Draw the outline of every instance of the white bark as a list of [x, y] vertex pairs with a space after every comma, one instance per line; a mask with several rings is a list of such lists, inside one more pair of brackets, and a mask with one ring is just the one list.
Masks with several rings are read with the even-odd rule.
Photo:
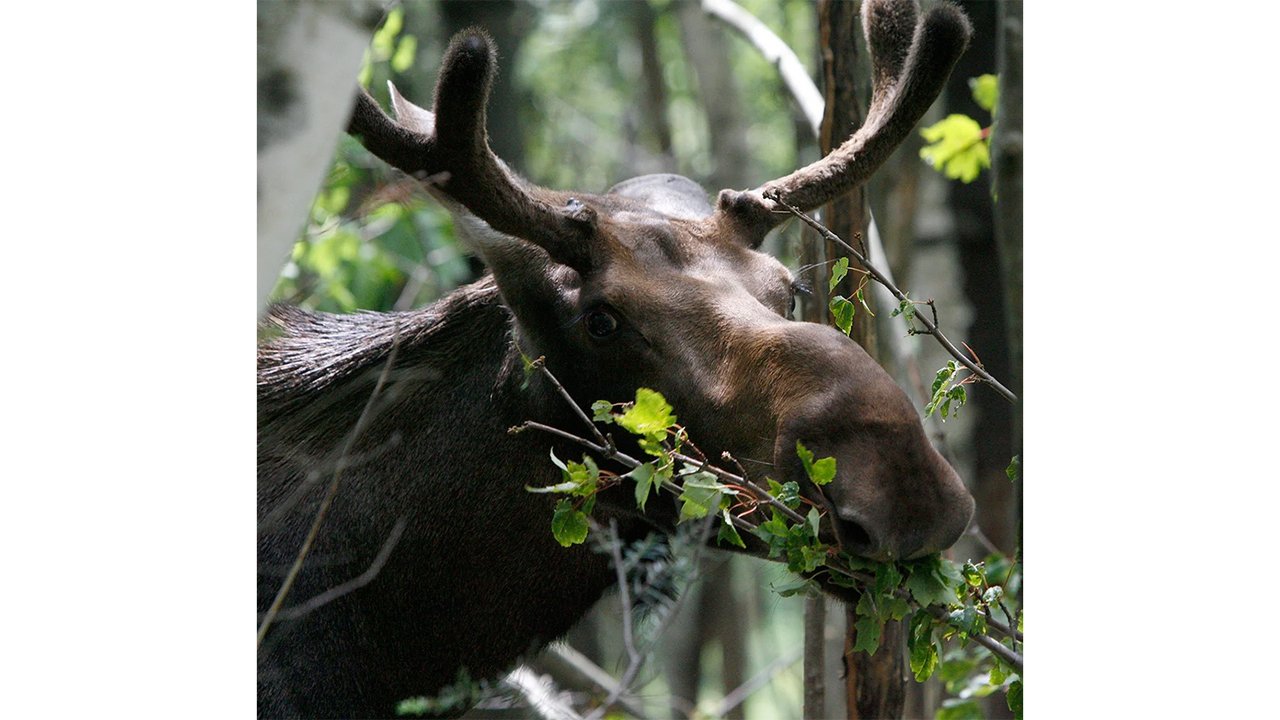
[[384, 13], [381, 0], [267, 0], [258, 2], [258, 225], [257, 290], [259, 313], [265, 308], [267, 298], [307, 219], [312, 200], [320, 186], [353, 103], [362, 55]]

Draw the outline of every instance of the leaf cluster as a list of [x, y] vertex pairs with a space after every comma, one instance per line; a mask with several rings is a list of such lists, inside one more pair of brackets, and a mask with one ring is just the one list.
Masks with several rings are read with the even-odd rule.
[[[834, 263], [829, 283], [829, 292], [831, 296], [829, 303], [829, 308], [836, 326], [847, 336], [851, 333], [853, 320], [856, 314], [857, 307], [852, 299], [834, 293], [837, 286], [846, 276], [850, 270], [849, 258], [841, 257]], [[860, 281], [852, 296], [871, 316], [875, 316], [867, 302], [864, 293], [869, 275], [865, 270], [860, 270], [855, 268], [854, 271], [863, 274]]]
[[[921, 135], [928, 144], [920, 150], [920, 157], [947, 178], [969, 183], [976, 179], [982, 170], [990, 167], [990, 127], [984, 128], [970, 116], [954, 112], [942, 120], [921, 130]], [[996, 104], [998, 100], [998, 79], [995, 75], [987, 74], [969, 80], [974, 101], [994, 117]]]
[[[803, 497], [798, 484], [765, 478], [768, 490], [680, 454], [681, 448], [692, 445], [670, 406], [658, 392], [641, 387], [632, 403], [616, 404], [598, 400], [592, 407], [595, 422], [615, 424], [634, 434], [644, 451], [653, 458], [620, 477], [603, 471], [587, 456], [582, 463], [552, 461], [562, 469], [563, 482], [529, 491], [565, 494], [553, 518], [553, 535], [565, 546], [585, 541], [595, 492], [613, 480], [628, 477], [635, 481], [637, 507], [642, 510], [652, 494], [667, 491], [680, 501], [679, 522], [720, 515], [719, 543], [746, 547], [739, 530], [744, 528], [764, 544], [767, 556], [784, 562], [798, 579], [773, 587], [782, 597], [819, 591], [819, 581], [856, 590], [854, 648], [871, 654], [878, 650], [886, 621], [909, 620], [908, 648], [913, 676], [921, 682], [939, 672], [962, 696], [943, 710], [959, 718], [972, 709], [967, 700], [1003, 688], [1016, 715], [1021, 716], [1021, 673], [993, 655], [980, 655], [972, 639], [981, 636], [990, 643], [991, 620], [997, 612], [1020, 634], [1021, 612], [1015, 618], [1006, 601], [1020, 591], [1019, 565], [995, 555], [981, 562], [958, 565], [936, 554], [912, 561], [878, 562], [855, 557], [823, 542], [819, 537], [822, 509]], [[933, 406], [945, 415], [964, 401], [955, 378], [959, 365], [953, 361], [935, 378]], [[836, 459], [818, 457], [800, 442], [795, 448], [808, 480], [819, 489], [836, 478]], [[1002, 642], [1016, 653], [1018, 641], [1008, 636]], [[811, 506], [806, 514], [799, 512], [806, 502]], [[985, 672], [982, 682], [972, 679]]]
[[943, 422], [951, 415], [958, 415], [959, 410], [967, 401], [967, 393], [963, 385], [972, 375], [961, 378], [957, 376], [962, 365], [952, 359], [936, 373], [931, 389], [931, 400], [926, 404], [925, 411], [926, 417], [938, 412]]

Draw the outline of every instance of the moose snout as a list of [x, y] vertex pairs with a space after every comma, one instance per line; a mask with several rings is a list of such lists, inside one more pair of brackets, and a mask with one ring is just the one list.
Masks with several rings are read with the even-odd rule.
[[[810, 330], [810, 340], [821, 338], [829, 350], [822, 385], [783, 413], [774, 451], [775, 468], [788, 480], [797, 481], [805, 495], [826, 508], [830, 527], [823, 530], [848, 553], [880, 561], [912, 559], [944, 550], [955, 543], [968, 526], [975, 504], [961, 478], [929, 442], [917, 411], [889, 375], [861, 349], [836, 333], [839, 343]], [[797, 452], [798, 442], [817, 459], [832, 457], [836, 462], [835, 479], [819, 487], [811, 481]]]
[[914, 507], [909, 500], [892, 503], [851, 505], [841, 497], [849, 492], [858, 493], [858, 488], [831, 487], [823, 490], [829, 502], [828, 511], [832, 520], [832, 539], [851, 554], [879, 561], [911, 560], [944, 550], [956, 542], [966, 529], [974, 511], [974, 501], [953, 471], [950, 477], [937, 479], [940, 486], [937, 501], [929, 507]]
[[[790, 451], [780, 445], [775, 462], [788, 480], [796, 480], [805, 495], [825, 508], [829, 522], [824, 524], [824, 537], [851, 554], [878, 561], [909, 560], [945, 550], [957, 541], [969, 524], [975, 505], [961, 478], [919, 433], [921, 445], [901, 444], [897, 455], [872, 452], [868, 446], [875, 441], [853, 436], [832, 444], [830, 436], [796, 437], [817, 458], [834, 457], [838, 466], [835, 479], [820, 488], [811, 481], [797, 457], [795, 439], [789, 443]], [[861, 428], [863, 435], [915, 435], [910, 429], [887, 431], [875, 428]]]

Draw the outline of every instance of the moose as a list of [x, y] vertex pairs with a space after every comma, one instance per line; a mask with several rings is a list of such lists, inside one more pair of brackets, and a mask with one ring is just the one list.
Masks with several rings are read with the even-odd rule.
[[[766, 464], [770, 478], [797, 481], [807, 497], [827, 504], [821, 533], [855, 555], [881, 560], [916, 558], [948, 548], [965, 530], [975, 506], [962, 481], [930, 443], [907, 396], [865, 351], [835, 328], [791, 319], [797, 284], [783, 264], [756, 249], [785, 216], [777, 201], [810, 210], [864, 183], [908, 134], [938, 94], [972, 32], [964, 14], [945, 3], [922, 15], [913, 0], [865, 0], [862, 17], [872, 62], [872, 98], [864, 125], [826, 158], [750, 190], [722, 190], [713, 201], [694, 181], [669, 173], [626, 180], [602, 194], [548, 190], [517, 177], [489, 148], [486, 121], [489, 88], [496, 71], [495, 49], [482, 29], [465, 30], [451, 39], [428, 111], [391, 91], [394, 120], [366, 93], [359, 93], [347, 130], [377, 157], [423, 183], [454, 215], [457, 228], [490, 272], [426, 308], [406, 312], [333, 315], [280, 306], [268, 310], [258, 354], [259, 614], [264, 617], [289, 578], [288, 599], [259, 644], [259, 712], [261, 716], [358, 717], [394, 715], [397, 701], [438, 691], [465, 669], [472, 678], [493, 677], [566, 632], [616, 580], [608, 557], [582, 545], [562, 549], [549, 531], [553, 500], [525, 490], [560, 480], [548, 453], [571, 458], [577, 446], [544, 433], [508, 431], [527, 420], [567, 429], [580, 420], [546, 376], [525, 373], [524, 359], [541, 357], [576, 402], [629, 400], [641, 386], [661, 392], [710, 458], [726, 452]], [[641, 514], [625, 488], [602, 491], [594, 514], [615, 523], [623, 540], [676, 529], [675, 503], [651, 502]], [[837, 462], [837, 478], [817, 493], [796, 455], [797, 442]], [[310, 546], [299, 571], [290, 573], [304, 545]], [[763, 554], [759, 542], [747, 536], [748, 552]]]

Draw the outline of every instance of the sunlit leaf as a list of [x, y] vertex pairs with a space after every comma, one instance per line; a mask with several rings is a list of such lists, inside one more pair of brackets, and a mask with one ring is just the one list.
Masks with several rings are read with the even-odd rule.
[[672, 413], [673, 409], [657, 391], [642, 387], [637, 389], [635, 403], [616, 419], [617, 424], [637, 435], [654, 436], [665, 434], [666, 430], [676, 422], [676, 418]]
[[921, 130], [921, 134], [929, 144], [920, 149], [920, 157], [947, 177], [967, 183], [976, 179], [982, 169], [990, 167], [989, 149], [981, 126], [970, 117], [960, 114], [952, 114], [937, 123]]
[[985, 74], [978, 77], [968, 79], [974, 101], [982, 108], [995, 115], [995, 111], [998, 100], [999, 86], [997, 75]]

